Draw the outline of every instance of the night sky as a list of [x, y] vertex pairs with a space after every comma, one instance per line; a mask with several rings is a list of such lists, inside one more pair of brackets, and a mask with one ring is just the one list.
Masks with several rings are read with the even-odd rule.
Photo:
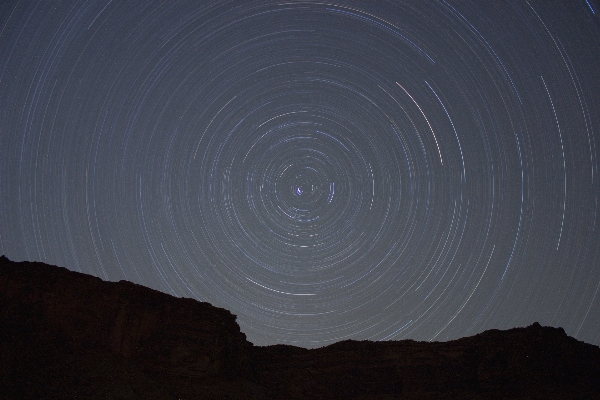
[[113, 281], [125, 279], [181, 297], [191, 297], [232, 311], [250, 341], [260, 345], [283, 343], [314, 348], [345, 339], [394, 340], [450, 340], [492, 328], [505, 329], [538, 321], [543, 325], [559, 326], [578, 339], [600, 346], [600, 4], [599, 0], [537, 1], [398, 0], [394, 1], [179, 1], [171, 0], [5, 1], [0, 2], [0, 252], [13, 260], [43, 261]]

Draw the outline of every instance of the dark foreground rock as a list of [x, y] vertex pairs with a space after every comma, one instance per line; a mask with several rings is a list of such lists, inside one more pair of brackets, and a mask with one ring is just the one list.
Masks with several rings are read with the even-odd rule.
[[393, 342], [344, 341], [323, 348], [310, 350], [284, 345], [257, 347], [248, 342], [229, 311], [189, 299], [178, 298], [127, 282], [105, 282], [95, 277], [40, 263], [16, 262], [0, 257], [0, 399], [219, 399], [489, 399], [600, 399], [600, 348], [568, 337], [563, 330], [539, 325], [505, 331], [491, 330], [475, 336], [448, 342], [417, 342], [409, 340]]

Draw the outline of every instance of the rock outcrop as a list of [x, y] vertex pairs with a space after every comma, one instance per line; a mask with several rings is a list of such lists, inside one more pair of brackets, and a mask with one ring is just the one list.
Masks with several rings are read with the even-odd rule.
[[14, 262], [0, 256], [0, 399], [44, 398], [49, 399], [92, 398], [103, 399], [337, 399], [482, 399], [503, 398], [526, 399], [600, 399], [600, 348], [572, 339], [560, 328], [543, 327], [538, 324], [506, 331], [490, 330], [475, 336], [448, 342], [416, 342], [411, 340], [382, 342], [346, 341], [312, 350], [282, 345], [258, 347], [249, 343], [229, 311], [189, 299], [178, 298], [128, 282], [106, 282], [95, 277], [40, 263]]

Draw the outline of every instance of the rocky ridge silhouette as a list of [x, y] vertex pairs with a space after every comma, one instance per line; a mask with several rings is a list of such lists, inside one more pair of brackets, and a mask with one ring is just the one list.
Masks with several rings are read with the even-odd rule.
[[538, 324], [504, 331], [490, 330], [474, 336], [446, 342], [389, 341], [385, 342], [345, 341], [317, 349], [307, 349], [284, 345], [258, 347], [248, 342], [229, 311], [190, 299], [178, 298], [126, 281], [106, 282], [92, 276], [37, 262], [13, 262], [2, 256], [0, 260], [0, 399], [393, 399], [600, 399], [600, 348], [569, 337], [561, 328], [543, 327]]

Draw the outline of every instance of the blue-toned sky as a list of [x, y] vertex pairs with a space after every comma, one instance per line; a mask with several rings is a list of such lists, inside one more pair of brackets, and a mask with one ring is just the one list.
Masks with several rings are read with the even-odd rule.
[[532, 324], [559, 326], [578, 339], [600, 346], [600, 29], [598, 0], [544, 1], [399, 0], [395, 1], [132, 1], [109, 0], [23, 1], [0, 2], [0, 252], [13, 260], [43, 261], [113, 281], [125, 279], [178, 296], [192, 297], [233, 311], [249, 340], [259, 345], [284, 343], [313, 348], [348, 338], [378, 340], [448, 340], [495, 328], [502, 329]]

